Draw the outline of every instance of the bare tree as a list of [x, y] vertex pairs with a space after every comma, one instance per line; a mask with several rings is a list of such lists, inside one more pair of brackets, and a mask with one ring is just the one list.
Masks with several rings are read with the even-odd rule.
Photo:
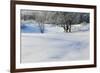
[[42, 33], [44, 33], [45, 27], [45, 25], [44, 25], [47, 18], [47, 13], [42, 11], [37, 11], [36, 17], [35, 18], [36, 22], [38, 22], [41, 34]]

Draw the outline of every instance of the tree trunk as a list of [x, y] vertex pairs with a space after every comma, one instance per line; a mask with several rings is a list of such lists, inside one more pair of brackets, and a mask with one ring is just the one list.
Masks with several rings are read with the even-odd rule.
[[69, 32], [71, 32], [71, 21], [69, 21]]
[[69, 25], [69, 32], [71, 32], [71, 25]]
[[40, 23], [39, 24], [40, 32], [43, 33], [44, 33], [44, 24]]

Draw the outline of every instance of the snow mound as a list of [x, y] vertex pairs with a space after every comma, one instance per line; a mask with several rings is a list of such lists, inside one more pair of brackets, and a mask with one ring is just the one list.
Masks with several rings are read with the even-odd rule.
[[76, 25], [72, 25], [72, 32], [80, 32], [78, 31], [83, 32], [91, 30], [90, 29], [90, 28], [89, 24], [81, 25], [83, 24], [80, 24]]
[[30, 24], [22, 24], [21, 27], [21, 32], [26, 33], [40, 33], [40, 31], [38, 27], [38, 25]]

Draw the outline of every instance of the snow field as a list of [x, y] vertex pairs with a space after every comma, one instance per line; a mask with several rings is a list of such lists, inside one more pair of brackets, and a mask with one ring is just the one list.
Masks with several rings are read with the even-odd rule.
[[[80, 26], [79, 24], [79, 26], [75, 25], [72, 26], [72, 31], [74, 32], [69, 33], [65, 33], [63, 30], [63, 28], [55, 26], [47, 25], [46, 25], [45, 29], [45, 33], [41, 34], [38, 29], [36, 24], [35, 26], [34, 24], [34, 27], [32, 23], [31, 25], [26, 24], [24, 30], [22, 28], [21, 39], [21, 62], [24, 63], [37, 62], [41, 62], [58, 61], [64, 61], [81, 60], [85, 60], [89, 59], [89, 24], [84, 26]], [[80, 29], [75, 29], [78, 27]], [[32, 30], [32, 32], [29, 31]], [[25, 32], [26, 31], [28, 32]]]

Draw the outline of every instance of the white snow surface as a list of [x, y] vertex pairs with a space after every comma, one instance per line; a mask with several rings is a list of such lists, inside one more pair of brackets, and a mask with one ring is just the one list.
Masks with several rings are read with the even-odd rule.
[[[35, 28], [35, 32], [27, 33], [23, 32], [21, 34], [21, 63], [29, 63], [33, 62], [31, 63], [38, 62], [43, 62], [60, 61], [65, 61], [82, 60], [88, 60], [90, 56], [89, 55], [89, 47], [90, 49], [89, 44], [90, 44], [89, 41], [89, 24], [85, 25], [73, 25], [72, 28], [72, 32], [67, 33], [65, 32], [64, 31], [62, 27], [55, 26], [49, 25], [45, 25], [45, 33], [41, 34], [43, 33], [37, 33], [38, 32], [40, 31], [37, 31], [36, 33], [36, 30]], [[37, 28], [37, 26], [28, 25], [31, 26]], [[25, 30], [27, 30], [26, 28]]]

